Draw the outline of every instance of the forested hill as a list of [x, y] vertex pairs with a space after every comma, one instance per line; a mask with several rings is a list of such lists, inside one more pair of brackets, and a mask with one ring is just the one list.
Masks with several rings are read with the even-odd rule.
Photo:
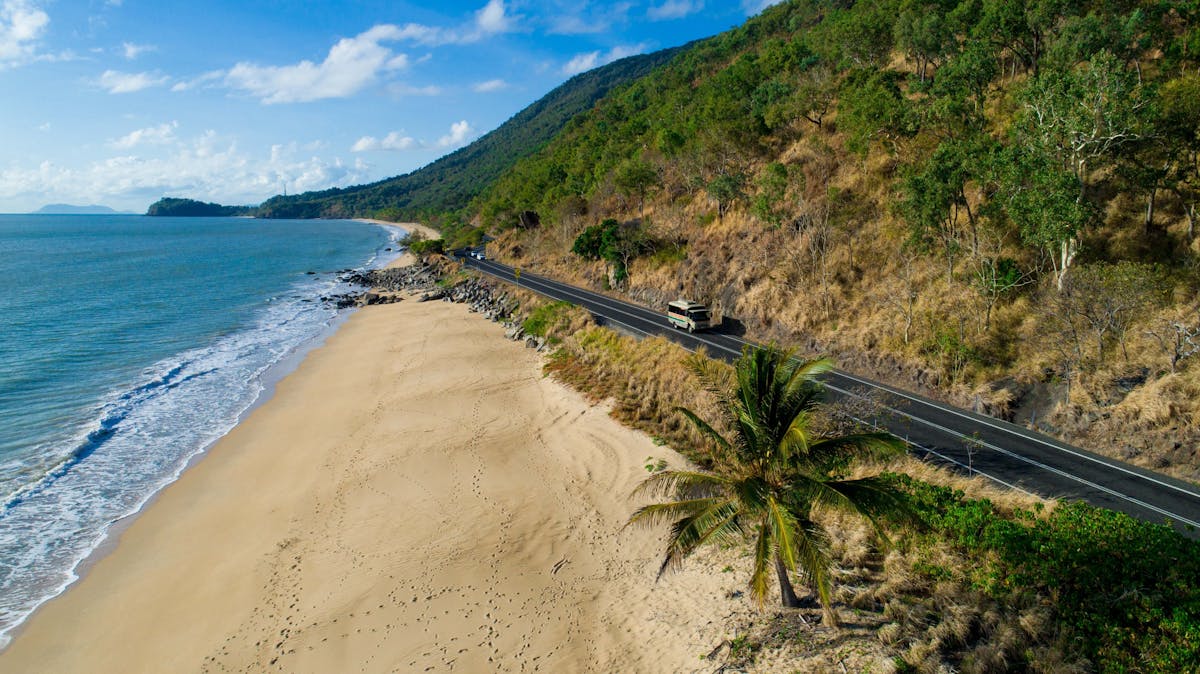
[[150, 206], [146, 214], [150, 216], [193, 217], [232, 217], [252, 215], [255, 207], [249, 206], [229, 206], [183, 198], [164, 197]]
[[[733, 30], [703, 41], [574, 120], [543, 150], [518, 162], [473, 203], [467, 214], [497, 239], [488, 250], [499, 259], [656, 303], [687, 295], [741, 321], [755, 338], [802, 344], [836, 356], [843, 365], [1036, 427], [1101, 451], [1200, 480], [1200, 251], [1195, 224], [1200, 183], [1200, 3], [1194, 0], [866, 0], [854, 3], [796, 0], [775, 5]], [[446, 229], [450, 239], [478, 238], [477, 231]]]
[[489, 133], [470, 144], [409, 174], [362, 186], [274, 197], [263, 203], [256, 212], [259, 217], [290, 218], [373, 216], [395, 220], [413, 219], [457, 211], [463, 208], [489, 184], [520, 159], [538, 151], [573, 117], [591, 107], [613, 89], [641, 77], [666, 62], [682, 48], [675, 48], [625, 58], [573, 77]]

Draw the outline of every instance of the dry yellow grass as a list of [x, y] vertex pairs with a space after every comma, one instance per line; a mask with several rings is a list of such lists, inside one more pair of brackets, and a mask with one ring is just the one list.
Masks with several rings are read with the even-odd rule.
[[[897, 170], [908, 147], [892, 153], [876, 149], [863, 158], [846, 151], [833, 114], [824, 130], [808, 128], [779, 146], [773, 159], [788, 165], [790, 176], [783, 224], [773, 228], [752, 215], [748, 201], [737, 204], [720, 220], [704, 190], [689, 184], [685, 168], [667, 162], [662, 173], [663, 187], [646, 204], [644, 221], [653, 239], [686, 242], [685, 258], [678, 262], [645, 256], [631, 263], [629, 285], [610, 291], [656, 307], [680, 295], [707, 301], [719, 314], [743, 321], [754, 340], [799, 344], [812, 351], [832, 355], [847, 369], [967, 407], [978, 405], [1001, 415], [1016, 412], [1024, 403], [1018, 394], [1033, 385], [1059, 389], [1066, 374], [1058, 348], [1062, 341], [1045, 332], [1051, 285], [1027, 288], [995, 303], [988, 318], [987, 303], [977, 289], [973, 268], [974, 249], [1015, 259], [1027, 270], [1040, 264], [1037, 252], [1020, 246], [1014, 238], [991, 234], [982, 220], [975, 235], [966, 232], [951, 275], [946, 258], [937, 246], [923, 252], [904, 247], [909, 230], [894, 207]], [[1114, 343], [1102, 364], [1087, 343], [1084, 363], [1073, 370], [1069, 401], [1041, 400], [1036, 415], [1042, 430], [1097, 452], [1161, 469], [1189, 479], [1200, 479], [1200, 454], [1178, 451], [1166, 434], [1180, 435], [1187, 446], [1200, 446], [1200, 368], [1183, 360], [1179, 377], [1188, 383], [1159, 380], [1169, 369], [1168, 355], [1148, 331], [1169, 318], [1197, 321], [1194, 286], [1178, 280], [1169, 307], [1148, 312], [1132, 325], [1125, 341], [1129, 362]], [[609, 217], [630, 221], [641, 219], [637, 206], [602, 188], [584, 215], [547, 216], [541, 228], [504, 231], [492, 246], [499, 258], [597, 289], [605, 287], [606, 271], [604, 263], [582, 261], [568, 250], [581, 229]], [[1101, 225], [1087, 231], [1097, 250], [1130, 245], [1135, 200], [1122, 195]], [[1172, 237], [1181, 238], [1185, 221], [1166, 195], [1158, 217]], [[1113, 394], [1114, 382], [1131, 377], [1146, 379], [1128, 396]], [[748, 191], [767, 162], [747, 159]], [[995, 107], [1010, 104], [998, 96], [987, 104], [997, 120], [1012, 117]], [[972, 186], [966, 195], [975, 210], [982, 195]]]
[[[981, 565], [937, 539], [912, 539], [903, 529], [892, 532], [890, 546], [879, 542], [868, 524], [841, 512], [817, 512], [818, 520], [830, 535], [831, 553], [838, 565], [835, 599], [842, 608], [842, 632], [820, 629], [820, 609], [750, 611], [724, 617], [730, 637], [709, 658], [744, 671], [894, 671], [894, 657], [918, 672], [1004, 672], [1011, 663], [1024, 662], [1029, 649], [1036, 649], [1038, 661], [1056, 665], [1044, 671], [1070, 671], [1076, 666], [1052, 643], [1055, 629], [1050, 608], [1036, 601], [1026, 606], [1002, 606], [974, 587], [970, 571]], [[695, 456], [702, 440], [672, 410], [681, 404], [714, 419], [713, 401], [698, 386], [685, 361], [691, 354], [663, 339], [636, 340], [587, 323], [586, 314], [573, 314], [577, 319], [562, 322], [556, 334], [563, 342], [546, 367], [548, 372], [597, 399], [612, 399], [614, 417], [664, 440], [687, 455]], [[851, 477], [886, 471], [908, 474], [922, 481], [961, 490], [970, 498], [989, 499], [1002, 512], [1031, 509], [1041, 502], [1043, 517], [1055, 504], [1000, 487], [980, 477], [967, 479], [909, 457], [900, 457], [884, 465], [854, 465]], [[704, 550], [691, 560], [717, 573], [734, 572], [745, 565], [748, 552], [743, 548]], [[527, 297], [526, 309], [540, 302]]]

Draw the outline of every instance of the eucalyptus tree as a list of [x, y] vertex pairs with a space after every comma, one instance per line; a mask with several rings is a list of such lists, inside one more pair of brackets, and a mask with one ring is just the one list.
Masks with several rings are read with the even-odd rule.
[[[1152, 101], [1142, 86], [1110, 52], [1100, 52], [1085, 66], [1062, 72], [1046, 71], [1032, 79], [1023, 95], [1023, 110], [1016, 123], [1017, 140], [1028, 149], [1028, 155], [1040, 157], [1039, 172], [1048, 175], [1056, 173], [1070, 177], [1074, 184], [1074, 212], [1081, 214], [1088, 210], [1089, 189], [1093, 171], [1114, 164], [1118, 150], [1141, 140], [1148, 134], [1146, 109]], [[1050, 249], [1053, 253], [1057, 288], [1061, 292], [1068, 271], [1078, 255], [1082, 230], [1086, 220], [1053, 220], [1028, 227], [1028, 238]]]
[[784, 607], [801, 606], [789, 574], [796, 574], [817, 593], [828, 626], [838, 622], [832, 606], [832, 570], [828, 535], [814, 519], [816, 508], [831, 508], [862, 515], [885, 541], [880, 518], [908, 513], [901, 493], [881, 477], [847, 479], [843, 474], [855, 458], [877, 458], [902, 451], [903, 443], [887, 433], [857, 433], [824, 437], [813, 425], [825, 391], [815, 377], [833, 368], [829, 359], [797, 361], [791, 352], [772, 347], [747, 347], [730, 374], [723, 366], [701, 358], [689, 363], [708, 391], [718, 397], [722, 417], [715, 426], [688, 409], [679, 410], [709, 441], [711, 470], [668, 470], [651, 475], [635, 493], [672, 499], [642, 507], [631, 516], [630, 523], [653, 525], [672, 523], [659, 575], [678, 566], [702, 545], [749, 540], [753, 548], [750, 592], [760, 605], [765, 601], [772, 568], [777, 578]]

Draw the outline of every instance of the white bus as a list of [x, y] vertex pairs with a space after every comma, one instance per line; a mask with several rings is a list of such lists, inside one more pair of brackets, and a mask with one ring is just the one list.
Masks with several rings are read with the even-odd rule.
[[681, 299], [669, 302], [667, 315], [670, 323], [675, 329], [687, 329], [689, 333], [710, 328], [711, 316], [707, 307], [697, 302]]

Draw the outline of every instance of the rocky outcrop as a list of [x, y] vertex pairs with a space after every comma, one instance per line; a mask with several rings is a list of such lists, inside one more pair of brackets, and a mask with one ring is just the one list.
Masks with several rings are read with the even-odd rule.
[[469, 311], [477, 313], [494, 322], [502, 322], [506, 329], [505, 336], [514, 341], [524, 341], [527, 347], [542, 350], [547, 346], [544, 337], [525, 334], [521, 324], [513, 315], [519, 304], [508, 290], [481, 278], [471, 277], [449, 286], [444, 283], [446, 269], [441, 266], [421, 262], [408, 266], [349, 273], [345, 281], [372, 289], [360, 295], [356, 301], [360, 305], [369, 305], [400, 301], [400, 292], [417, 294], [416, 302], [442, 301], [466, 304]]

